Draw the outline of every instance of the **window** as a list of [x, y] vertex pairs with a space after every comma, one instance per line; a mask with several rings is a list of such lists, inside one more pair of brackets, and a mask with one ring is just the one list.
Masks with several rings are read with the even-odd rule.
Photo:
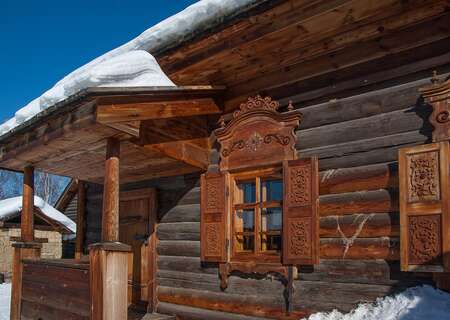
[[232, 237], [233, 257], [235, 260], [246, 259], [258, 259], [258, 256], [265, 260], [275, 260], [279, 261], [279, 256], [281, 251], [282, 211], [283, 185], [281, 168], [276, 168], [254, 173], [250, 172], [235, 174], [232, 176], [233, 182], [233, 188], [232, 219]]
[[200, 252], [202, 261], [219, 263], [222, 289], [227, 287], [228, 275], [234, 271], [265, 274], [273, 271], [287, 276], [289, 267], [297, 265], [310, 265], [318, 263], [319, 244], [318, 231], [318, 162], [317, 157], [299, 159], [295, 148], [296, 138], [294, 131], [298, 126], [301, 119], [300, 111], [290, 109], [285, 113], [278, 113], [279, 104], [268, 97], [264, 98], [257, 96], [242, 104], [233, 114], [233, 118], [227, 124], [223, 118], [220, 127], [213, 132], [219, 144], [220, 163], [212, 166], [201, 178], [201, 241]]

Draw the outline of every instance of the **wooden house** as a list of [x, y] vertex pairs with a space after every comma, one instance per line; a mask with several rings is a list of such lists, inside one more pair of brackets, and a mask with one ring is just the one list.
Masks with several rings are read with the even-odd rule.
[[[63, 242], [74, 237], [76, 224], [64, 217], [63, 213], [59, 212], [41, 199], [38, 197], [33, 212], [35, 240], [42, 243], [41, 257], [48, 259], [61, 259], [63, 252]], [[12, 269], [13, 253], [12, 243], [20, 240], [21, 226], [21, 213], [22, 197], [16, 197], [14, 198], [0, 200], [0, 274], [4, 274], [6, 279], [10, 278]]]
[[166, 39], [150, 51], [177, 87], [88, 88], [53, 106], [1, 137], [0, 166], [25, 172], [24, 216], [31, 215], [33, 168], [78, 179], [76, 260], [47, 261], [38, 258], [40, 247], [33, 239], [32, 219], [22, 219], [22, 240], [15, 244], [15, 268], [11, 319], [126, 319], [128, 307], [152, 313], [175, 315], [180, 319], [300, 319], [315, 311], [350, 310], [360, 302], [370, 301], [425, 282], [448, 290], [450, 268], [448, 159], [450, 82], [446, 80], [450, 67], [450, 4], [448, 0], [332, 0], [253, 0], [227, 14], [191, 30]]

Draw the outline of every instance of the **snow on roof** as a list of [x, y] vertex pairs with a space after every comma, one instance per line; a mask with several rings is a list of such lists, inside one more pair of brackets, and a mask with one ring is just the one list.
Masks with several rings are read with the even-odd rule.
[[335, 310], [329, 313], [317, 313], [310, 316], [307, 320], [399, 320], [438, 319], [450, 319], [450, 294], [445, 293], [430, 286], [423, 286], [410, 288], [396, 295], [380, 298], [373, 304], [361, 304], [355, 309], [349, 313], [345, 314]]
[[[75, 222], [59, 211], [46, 202], [41, 198], [35, 195], [34, 199], [34, 203], [35, 207], [39, 208], [44, 215], [49, 218], [63, 225], [72, 232], [76, 234], [76, 226]], [[5, 220], [13, 217], [21, 213], [22, 209], [22, 196], [18, 196], [20, 197], [16, 197], [3, 200], [0, 201], [0, 220]]]
[[196, 31], [210, 27], [216, 23], [264, 0], [201, 0], [175, 15], [166, 19], [147, 30], [131, 41], [113, 50], [106, 53], [74, 71], [55, 84], [52, 88], [15, 113], [15, 116], [0, 126], [0, 136], [5, 134], [49, 107], [88, 87], [100, 87], [167, 86], [176, 86], [173, 82], [166, 76], [159, 66], [156, 60], [149, 52], [155, 52], [181, 41]]

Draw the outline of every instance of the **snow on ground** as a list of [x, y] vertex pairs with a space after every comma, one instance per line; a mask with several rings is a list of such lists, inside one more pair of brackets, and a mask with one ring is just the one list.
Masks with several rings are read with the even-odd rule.
[[[56, 209], [39, 197], [35, 195], [34, 200], [34, 205], [39, 208], [46, 216], [62, 224], [74, 233], [76, 233], [76, 223], [65, 215]], [[22, 211], [22, 196], [18, 196], [20, 197], [16, 197], [3, 200], [0, 201], [0, 219], [6, 219], [9, 217], [13, 216]]]
[[0, 136], [5, 134], [42, 111], [55, 104], [88, 87], [104, 86], [115, 87], [158, 86], [171, 86], [175, 85], [163, 72], [154, 58], [149, 52], [156, 52], [162, 48], [178, 43], [187, 36], [206, 28], [211, 27], [225, 18], [237, 13], [244, 8], [249, 7], [262, 0], [201, 0], [175, 15], [170, 17], [150, 28], [134, 39], [123, 45], [97, 58], [74, 71], [55, 84], [55, 86], [15, 113], [15, 117], [0, 125]]
[[347, 314], [343, 314], [335, 310], [329, 313], [319, 313], [311, 315], [307, 320], [450, 320], [450, 294], [437, 290], [430, 286], [423, 286], [410, 288], [394, 296], [379, 298], [374, 304], [361, 304], [354, 310]]
[[9, 283], [3, 283], [5, 284], [0, 284], [0, 320], [9, 320], [10, 318], [10, 308], [11, 288], [11, 284]]

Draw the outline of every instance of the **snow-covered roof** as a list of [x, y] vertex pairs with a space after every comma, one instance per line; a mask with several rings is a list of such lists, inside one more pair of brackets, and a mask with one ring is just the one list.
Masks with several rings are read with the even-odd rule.
[[166, 76], [159, 66], [155, 58], [150, 54], [175, 45], [196, 33], [212, 28], [226, 19], [234, 16], [241, 12], [267, 0], [201, 0], [175, 15], [168, 18], [150, 28], [134, 39], [115, 49], [106, 53], [74, 71], [55, 84], [52, 88], [15, 113], [14, 117], [0, 126], [0, 136], [4, 135], [21, 124], [29, 120], [44, 110], [88, 87], [123, 87], [146, 86], [176, 86], [173, 82]]
[[[56, 209], [39, 197], [35, 195], [34, 200], [34, 206], [40, 210], [46, 217], [60, 224], [72, 232], [76, 234], [76, 223], [65, 215]], [[18, 196], [20, 197], [16, 197], [3, 200], [0, 201], [0, 222], [14, 217], [21, 213], [22, 209], [22, 196]]]

